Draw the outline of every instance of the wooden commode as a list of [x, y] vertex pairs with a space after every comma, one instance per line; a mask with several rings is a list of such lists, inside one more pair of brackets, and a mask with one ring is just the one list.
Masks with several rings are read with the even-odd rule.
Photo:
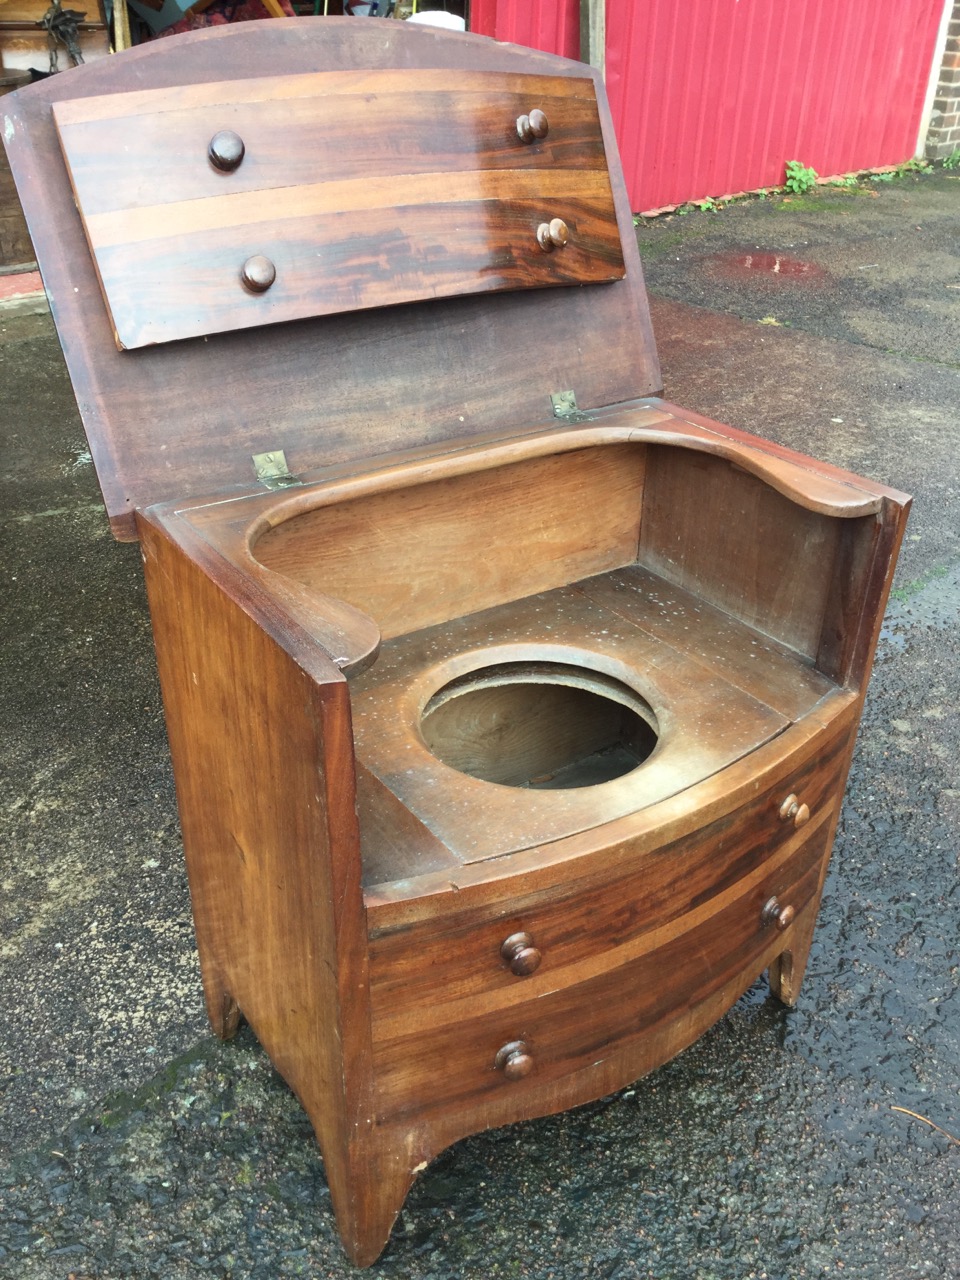
[[664, 1063], [718, 1019], [764, 969], [778, 998], [792, 1004], [803, 975], [875, 643], [909, 503], [903, 495], [664, 403], [633, 229], [602, 84], [587, 66], [487, 40], [380, 21], [292, 19], [179, 36], [51, 79], [4, 99], [4, 134], [116, 537], [142, 542], [207, 1002], [215, 1032], [229, 1037], [244, 1016], [314, 1123], [344, 1244], [360, 1265], [377, 1258], [413, 1179], [440, 1150], [467, 1134], [596, 1099]]

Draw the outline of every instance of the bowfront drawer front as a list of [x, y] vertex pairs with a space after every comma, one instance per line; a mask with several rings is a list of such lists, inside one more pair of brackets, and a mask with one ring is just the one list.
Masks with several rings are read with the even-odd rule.
[[560, 887], [525, 893], [515, 881], [505, 881], [502, 897], [471, 910], [467, 901], [459, 911], [370, 936], [371, 990], [375, 1038], [390, 1038], [411, 1019], [432, 1025], [458, 1021], [481, 1009], [530, 997], [539, 997], [600, 967], [615, 964], [659, 931], [711, 907], [712, 902], [788, 858], [805, 839], [828, 827], [841, 797], [840, 789], [850, 735], [846, 729], [821, 742], [804, 762], [784, 773], [782, 780], [706, 828], [655, 850], [634, 855], [627, 841], [619, 861], [627, 870], [614, 876], [585, 876]]
[[710, 1009], [703, 1026], [715, 1020], [714, 1001], [730, 1005], [755, 976], [791, 943], [792, 931], [803, 926], [817, 909], [822, 868], [829, 844], [830, 824], [826, 816], [809, 835], [797, 835], [763, 865], [698, 906], [651, 929], [605, 957], [610, 966], [598, 973], [586, 965], [566, 974], [568, 981], [536, 997], [520, 982], [515, 1000], [491, 1009], [479, 1001], [471, 1017], [466, 1008], [458, 1021], [394, 1035], [374, 1045], [378, 1092], [377, 1107], [382, 1119], [453, 1106], [529, 1107], [531, 1091], [584, 1072], [582, 1101], [596, 1095], [589, 1078], [610, 1057], [639, 1048], [632, 1072], [628, 1065], [621, 1082], [659, 1065], [700, 1032], [698, 1009]]
[[413, 301], [551, 285], [597, 283], [621, 279], [625, 269], [593, 82], [589, 79], [421, 69], [380, 72], [338, 71], [148, 90], [56, 103], [54, 113], [60, 141], [119, 347], [128, 348], [291, 320]]

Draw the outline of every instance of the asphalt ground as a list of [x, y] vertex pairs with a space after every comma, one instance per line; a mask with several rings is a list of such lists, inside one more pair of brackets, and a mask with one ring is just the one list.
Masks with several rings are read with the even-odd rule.
[[[912, 492], [916, 497], [864, 718], [808, 974], [795, 1010], [770, 1001], [763, 979], [695, 1046], [633, 1087], [572, 1113], [474, 1136], [441, 1155], [417, 1182], [373, 1277], [409, 1280], [506, 1277], [695, 1280], [903, 1279], [960, 1276], [960, 880], [956, 831], [960, 817], [960, 216], [959, 178], [942, 172], [662, 218], [638, 226], [669, 399]], [[2, 816], [0, 867], [0, 1275], [38, 1279], [353, 1276], [339, 1248], [318, 1151], [303, 1113], [247, 1030], [223, 1046], [206, 1029], [138, 549], [111, 541], [62, 360], [47, 317], [0, 321], [0, 600]]]

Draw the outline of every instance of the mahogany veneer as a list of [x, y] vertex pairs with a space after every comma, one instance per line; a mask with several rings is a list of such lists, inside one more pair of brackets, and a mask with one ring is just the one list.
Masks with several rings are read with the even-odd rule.
[[803, 976], [876, 638], [909, 502], [903, 495], [663, 403], [634, 235], [601, 84], [590, 69], [541, 54], [403, 24], [304, 19], [207, 31], [145, 47], [8, 98], [7, 141], [116, 536], [141, 538], [208, 1006], [216, 1033], [230, 1036], [242, 1013], [306, 1108], [317, 1132], [345, 1249], [361, 1265], [376, 1259], [416, 1172], [459, 1136], [592, 1100], [668, 1060], [716, 1020], [765, 968], [778, 998], [792, 1004]]

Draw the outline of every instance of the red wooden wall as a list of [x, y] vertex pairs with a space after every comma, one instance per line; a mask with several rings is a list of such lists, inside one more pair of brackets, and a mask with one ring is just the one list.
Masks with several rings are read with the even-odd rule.
[[[606, 81], [632, 205], [636, 211], [783, 183], [786, 160], [798, 159], [823, 176], [901, 162], [913, 156], [944, 0], [607, 0]], [[472, 0], [472, 30], [576, 58], [579, 45], [579, 0]]]

